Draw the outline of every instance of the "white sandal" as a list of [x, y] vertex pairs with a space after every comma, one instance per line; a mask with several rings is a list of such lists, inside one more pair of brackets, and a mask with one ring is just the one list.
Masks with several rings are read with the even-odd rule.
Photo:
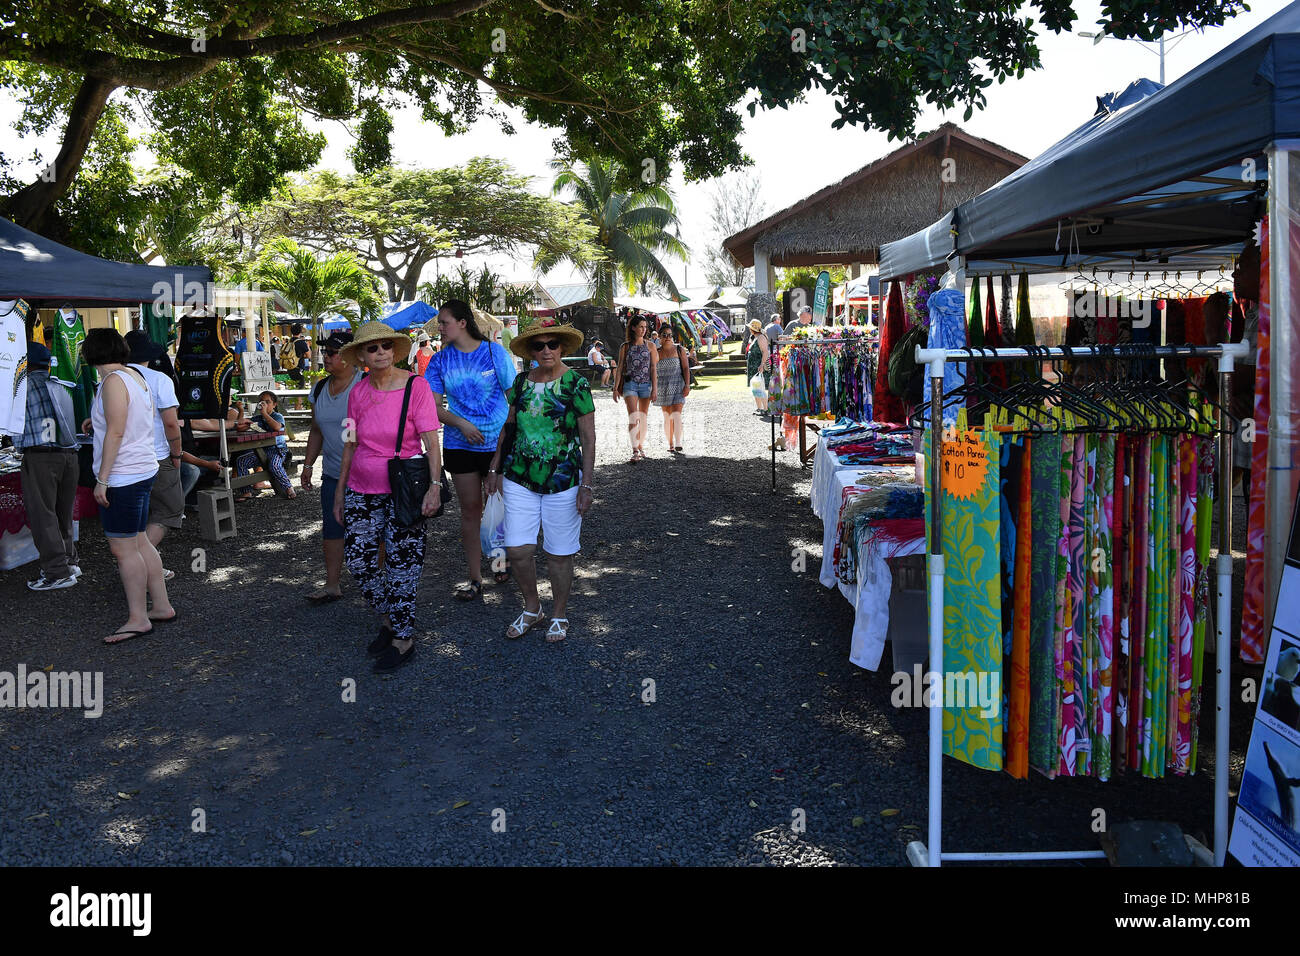
[[[508, 628], [506, 634], [507, 639], [520, 639], [539, 622], [542, 616], [542, 610], [535, 612], [523, 611]], [[531, 616], [532, 620], [525, 620]]]
[[567, 618], [552, 618], [550, 626], [546, 634], [546, 641], [549, 643], [554, 643], [562, 641], [566, 638], [568, 622]]

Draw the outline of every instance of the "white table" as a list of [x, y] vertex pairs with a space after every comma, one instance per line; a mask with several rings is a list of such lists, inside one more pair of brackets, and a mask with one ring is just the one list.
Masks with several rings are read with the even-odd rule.
[[811, 502], [814, 513], [823, 520], [823, 557], [818, 580], [824, 587], [837, 589], [854, 608], [854, 622], [851, 640], [850, 661], [857, 666], [874, 671], [878, 669], [884, 650], [889, 624], [889, 603], [893, 578], [887, 559], [925, 553], [925, 538], [905, 542], [882, 542], [859, 552], [856, 581], [849, 585], [840, 581], [835, 571], [834, 554], [844, 490], [850, 487], [873, 487], [871, 476], [879, 477], [881, 484], [897, 482], [901, 478], [913, 483], [916, 474], [913, 466], [878, 466], [842, 465], [826, 446], [826, 439], [819, 436], [814, 456]]

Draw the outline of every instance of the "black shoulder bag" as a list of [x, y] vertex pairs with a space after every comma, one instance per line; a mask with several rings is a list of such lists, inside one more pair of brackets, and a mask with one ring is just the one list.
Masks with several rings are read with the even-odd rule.
[[[431, 477], [426, 456], [422, 455], [417, 458], [405, 459], [401, 458], [401, 448], [404, 437], [411, 391], [416, 376], [411, 376], [406, 384], [397, 434], [395, 454], [388, 462], [388, 474], [393, 501], [394, 519], [400, 526], [413, 527], [425, 519], [422, 513], [423, 500], [431, 485]], [[439, 508], [434, 517], [441, 515], [443, 506], [451, 497], [450, 486], [445, 476], [441, 480], [441, 499]]]

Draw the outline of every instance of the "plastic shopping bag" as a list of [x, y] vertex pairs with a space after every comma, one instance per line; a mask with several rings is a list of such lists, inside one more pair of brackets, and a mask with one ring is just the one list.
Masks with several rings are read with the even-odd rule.
[[504, 498], [499, 492], [488, 496], [484, 506], [480, 527], [480, 541], [483, 554], [492, 557], [494, 552], [501, 548], [503, 553], [505, 538], [505, 509]]
[[767, 396], [767, 391], [761, 371], [753, 376], [749, 383], [752, 395], [756, 398], [763, 398]]

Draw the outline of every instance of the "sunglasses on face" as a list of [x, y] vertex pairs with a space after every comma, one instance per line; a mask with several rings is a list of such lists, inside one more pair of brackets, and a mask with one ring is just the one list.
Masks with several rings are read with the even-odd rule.
[[339, 355], [339, 350], [335, 349], [324, 349], [324, 354], [329, 357], [335, 357]]
[[383, 341], [374, 342], [367, 345], [366, 350], [368, 354], [373, 354], [381, 350], [392, 352], [394, 345], [392, 340], [381, 340]]
[[535, 340], [529, 344], [532, 352], [540, 352], [546, 350], [559, 350], [562, 344], [557, 340]]

